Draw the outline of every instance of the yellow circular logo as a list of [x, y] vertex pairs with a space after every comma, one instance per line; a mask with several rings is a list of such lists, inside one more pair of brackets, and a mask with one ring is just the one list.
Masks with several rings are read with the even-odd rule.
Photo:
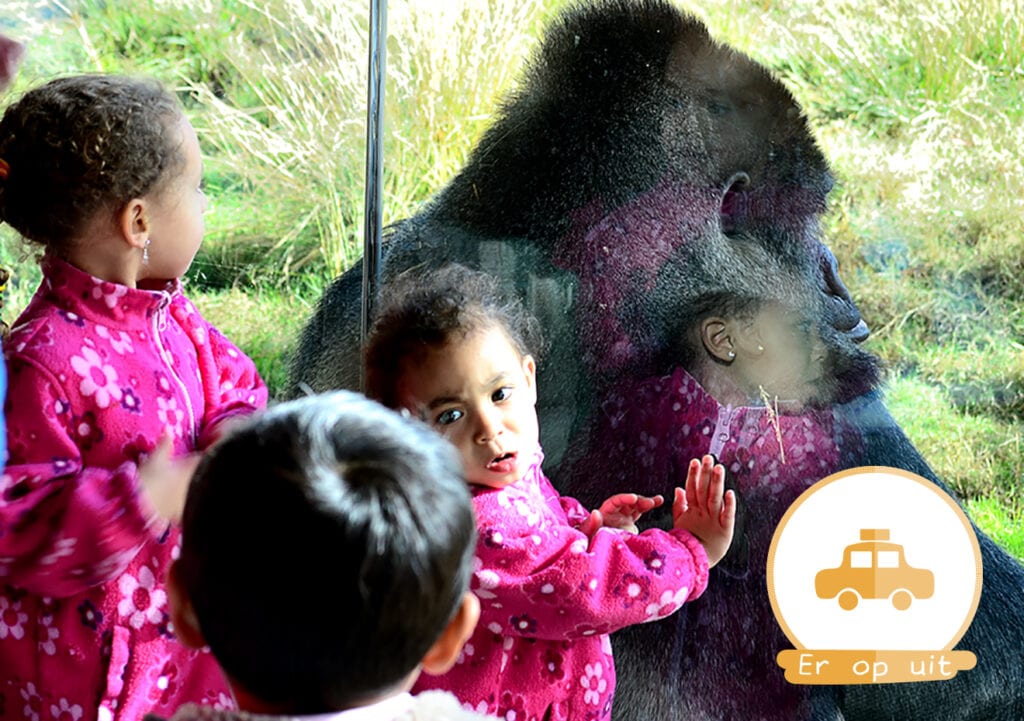
[[771, 604], [782, 629], [796, 648], [782, 651], [777, 658], [790, 682], [809, 684], [883, 683], [947, 679], [975, 665], [977, 659], [971, 651], [952, 650], [970, 625], [980, 599], [982, 572], [980, 549], [971, 524], [956, 502], [931, 482], [907, 471], [885, 467], [860, 467], [832, 475], [811, 486], [790, 507], [775, 532], [768, 556], [767, 581]]

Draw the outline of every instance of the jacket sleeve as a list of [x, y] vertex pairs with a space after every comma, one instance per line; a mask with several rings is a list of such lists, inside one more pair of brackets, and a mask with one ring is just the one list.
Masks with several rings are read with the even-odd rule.
[[9, 461], [0, 479], [0, 575], [4, 583], [55, 598], [73, 595], [119, 575], [156, 530], [159, 520], [138, 492], [137, 466], [128, 460], [115, 469], [84, 467], [79, 444], [87, 444], [100, 432], [91, 413], [79, 418], [70, 416], [60, 385], [48, 371], [28, 362], [14, 361], [10, 367], [11, 377], [5, 409], [8, 426]]
[[481, 601], [483, 616], [481, 623], [498, 623], [503, 633], [550, 640], [559, 640], [608, 633], [628, 625], [661, 619], [678, 609], [684, 602], [700, 595], [706, 587], [708, 572], [707, 556], [698, 540], [686, 531], [651, 529], [639, 534], [601, 527], [590, 539], [564, 522], [532, 525], [529, 519], [508, 519], [517, 512], [499, 503], [497, 494], [484, 494], [474, 498], [480, 532], [473, 589]]
[[577, 499], [567, 496], [559, 496], [559, 502], [562, 508], [565, 513], [570, 526], [577, 529], [590, 515], [590, 511], [583, 506]]
[[200, 451], [207, 448], [223, 434], [230, 422], [266, 407], [268, 399], [268, 391], [253, 361], [211, 324], [206, 321], [193, 308], [190, 318], [194, 324], [191, 332], [196, 340], [205, 399], [205, 411], [202, 419], [197, 446]]

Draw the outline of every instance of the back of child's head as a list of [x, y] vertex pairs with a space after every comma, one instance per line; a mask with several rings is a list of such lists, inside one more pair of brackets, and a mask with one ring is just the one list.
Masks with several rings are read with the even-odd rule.
[[520, 355], [538, 355], [543, 348], [539, 324], [518, 299], [490, 274], [455, 263], [438, 268], [405, 273], [383, 287], [364, 355], [367, 394], [392, 407], [398, 406], [397, 387], [403, 364], [417, 359], [427, 352], [467, 337], [478, 331], [500, 327]]
[[234, 430], [206, 455], [193, 478], [183, 518], [183, 540], [175, 578], [190, 601], [202, 635], [228, 676], [251, 696], [292, 713], [324, 713], [348, 707], [394, 690], [417, 666], [460, 607], [467, 592], [476, 537], [475, 522], [459, 456], [452, 447], [428, 427], [352, 392], [339, 391], [282, 403]]
[[81, 75], [57, 79], [30, 90], [6, 109], [0, 122], [0, 221], [8, 223], [27, 240], [43, 245], [60, 256], [69, 242], [100, 210], [116, 211], [128, 201], [159, 189], [160, 183], [184, 164], [180, 135], [174, 126], [182, 111], [176, 99], [156, 81], [111, 75]]

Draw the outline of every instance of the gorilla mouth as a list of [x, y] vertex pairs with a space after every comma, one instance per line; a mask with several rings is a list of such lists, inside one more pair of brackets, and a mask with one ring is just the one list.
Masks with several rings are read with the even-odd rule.
[[824, 291], [829, 304], [827, 311], [831, 325], [855, 343], [862, 343], [870, 336], [870, 329], [862, 317], [847, 288], [839, 276], [837, 260], [829, 248], [821, 243], [820, 263], [824, 284]]

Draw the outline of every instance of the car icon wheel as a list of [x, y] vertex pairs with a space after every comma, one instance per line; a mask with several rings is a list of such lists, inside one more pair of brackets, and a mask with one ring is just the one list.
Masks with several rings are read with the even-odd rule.
[[848, 611], [854, 609], [858, 605], [860, 598], [859, 594], [854, 590], [847, 588], [840, 592], [837, 597], [838, 604], [843, 609]]
[[890, 596], [890, 600], [894, 608], [901, 611], [907, 610], [911, 605], [913, 598], [912, 594], [908, 591], [904, 589], [899, 589]]

